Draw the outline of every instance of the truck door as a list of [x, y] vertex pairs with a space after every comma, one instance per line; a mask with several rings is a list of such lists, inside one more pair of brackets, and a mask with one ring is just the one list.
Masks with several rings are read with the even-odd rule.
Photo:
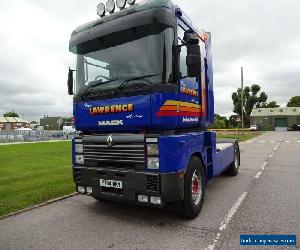
[[[191, 78], [192, 77], [187, 77], [187, 64], [186, 66], [187, 47], [183, 45], [181, 49], [180, 60], [180, 70], [183, 78], [179, 80], [179, 84], [180, 102], [179, 106], [180, 114], [180, 119], [179, 124], [180, 122], [181, 127], [191, 127], [191, 125], [196, 125], [199, 123], [201, 115], [201, 97], [200, 80], [200, 76]], [[182, 44], [183, 39], [185, 31], [189, 29], [183, 24], [179, 23], [178, 28], [178, 45]]]

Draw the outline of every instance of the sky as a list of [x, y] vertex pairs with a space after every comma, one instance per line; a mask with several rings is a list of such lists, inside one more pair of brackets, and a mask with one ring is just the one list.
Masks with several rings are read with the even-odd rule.
[[[269, 101], [275, 100], [284, 107], [289, 98], [296, 95], [300, 95], [300, 31], [299, 27], [300, 19], [300, 0], [211, 0], [207, 1], [183, 0], [174, 0], [184, 11], [198, 28], [211, 32], [214, 75], [215, 107], [216, 113], [228, 116], [232, 114], [233, 107], [231, 98], [231, 94], [240, 86], [240, 67], [244, 66], [244, 85], [259, 84], [269, 97]], [[0, 116], [7, 111], [13, 110], [29, 121], [38, 120], [45, 115], [54, 116], [72, 116], [72, 97], [68, 96], [66, 83], [68, 68], [75, 66], [75, 56], [68, 51], [69, 39], [72, 31], [81, 24], [97, 19], [96, 8], [101, 1], [89, 0], [13, 0], [0, 0]]]

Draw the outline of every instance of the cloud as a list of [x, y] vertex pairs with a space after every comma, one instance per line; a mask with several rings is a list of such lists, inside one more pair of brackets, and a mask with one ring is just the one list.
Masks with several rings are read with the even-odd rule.
[[[215, 108], [216, 112], [229, 115], [232, 111], [231, 93], [240, 85], [240, 67], [243, 66], [245, 71], [245, 85], [256, 83], [260, 84], [271, 100], [275, 100], [284, 105], [292, 95], [299, 95], [300, 79], [300, 31], [298, 27], [300, 20], [298, 13], [300, 2], [296, 0], [277, 1], [269, 0], [230, 0], [226, 1], [218, 0], [204, 1], [174, 0], [183, 9], [198, 27], [211, 32], [213, 40], [213, 54], [215, 97]], [[74, 67], [75, 58], [68, 50], [68, 43], [72, 30], [79, 25], [92, 20], [96, 18], [96, 7], [100, 1], [62, 0], [18, 0], [16, 1], [1, 1], [0, 6], [0, 100], [0, 114], [12, 109], [22, 114], [29, 120], [38, 119], [45, 114], [54, 115], [72, 115], [72, 98], [67, 95], [66, 80], [68, 66]]]

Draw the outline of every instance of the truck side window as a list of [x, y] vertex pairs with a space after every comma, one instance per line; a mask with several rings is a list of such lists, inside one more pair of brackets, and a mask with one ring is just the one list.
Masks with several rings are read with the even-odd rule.
[[[180, 69], [182, 76], [183, 77], [187, 76], [187, 67], [186, 63], [187, 49], [184, 45], [181, 49], [180, 60]], [[180, 26], [178, 26], [178, 45], [181, 45], [184, 37], [185, 30]]]

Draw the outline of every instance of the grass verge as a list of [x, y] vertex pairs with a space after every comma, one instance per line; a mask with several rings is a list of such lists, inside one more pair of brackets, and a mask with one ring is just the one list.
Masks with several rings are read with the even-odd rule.
[[220, 139], [238, 139], [240, 142], [250, 140], [254, 138], [263, 134], [263, 132], [239, 132], [237, 133], [232, 133], [228, 134], [224, 133], [217, 134], [217, 138]]
[[0, 146], [0, 216], [55, 198], [69, 194], [75, 191], [74, 185], [72, 180], [71, 157], [71, 142], [56, 142], [54, 143], [42, 143], [30, 144], [10, 145]]

